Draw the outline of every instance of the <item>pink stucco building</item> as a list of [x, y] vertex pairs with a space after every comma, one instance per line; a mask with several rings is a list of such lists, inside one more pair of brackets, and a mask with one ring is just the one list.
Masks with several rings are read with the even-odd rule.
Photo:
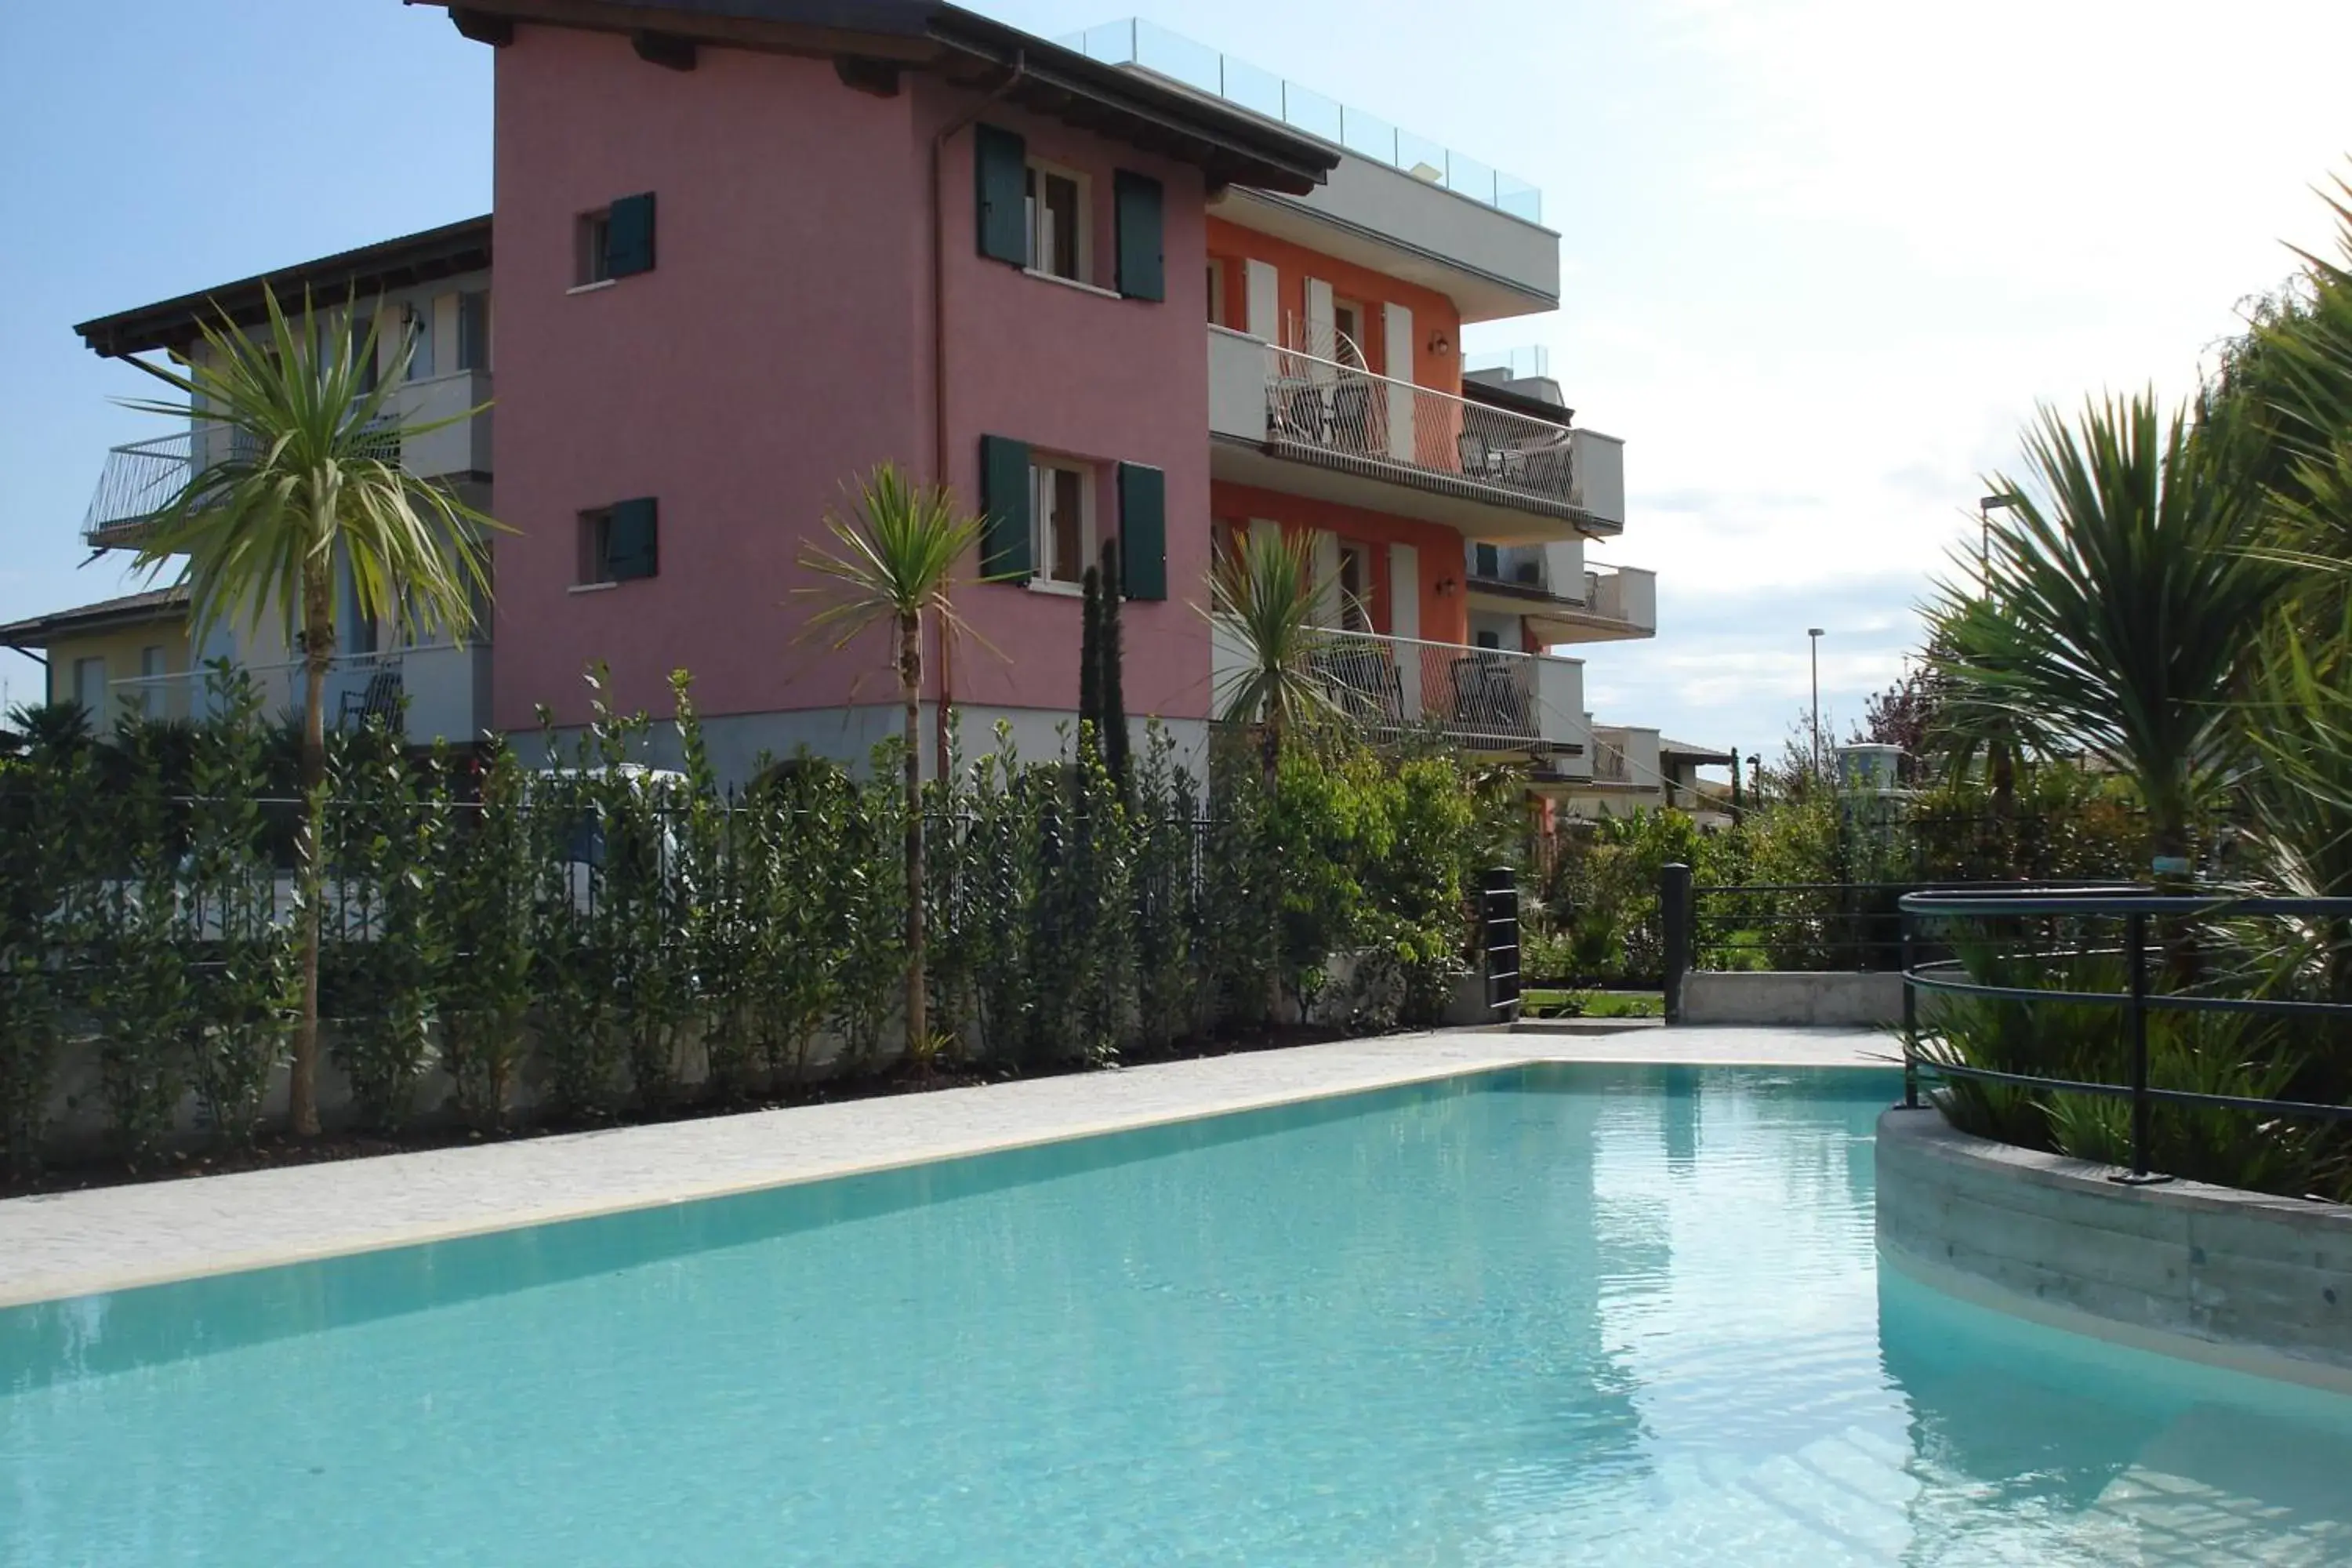
[[[202, 299], [257, 320], [265, 288], [356, 298], [425, 345], [416, 406], [497, 405], [409, 454], [474, 491], [503, 522], [487, 648], [393, 647], [374, 628], [344, 627], [354, 676], [396, 670], [418, 736], [584, 719], [583, 666], [607, 664], [623, 703], [659, 708], [669, 670], [689, 668], [725, 772], [746, 777], [761, 753], [856, 754], [895, 727], [893, 681], [879, 637], [841, 650], [806, 634], [814, 581], [798, 558], [856, 476], [886, 459], [945, 485], [989, 522], [958, 602], [975, 636], [928, 658], [926, 702], [953, 706], [969, 746], [1008, 721], [1026, 752], [1049, 752], [1077, 703], [1078, 574], [1114, 538], [1126, 562], [1127, 707], [1195, 743], [1216, 716], [1228, 647], [1208, 609], [1212, 555], [1253, 530], [1310, 534], [1339, 640], [1328, 673], [1369, 726], [1436, 722], [1480, 751], [1525, 755], [1553, 794], [1605, 796], [1613, 782], [1564, 644], [1651, 636], [1655, 600], [1650, 574], [1586, 558], [1623, 529], [1621, 444], [1577, 425], [1543, 365], [1466, 370], [1463, 329], [1557, 308], [1559, 237], [1540, 225], [1536, 193], [1474, 161], [1138, 22], [1054, 44], [936, 0], [481, 0], [446, 6], [458, 30], [496, 52], [495, 205], [490, 216], [83, 324], [98, 353], [189, 352]], [[120, 542], [137, 523], [136, 469], [173, 457], [118, 451], [88, 522], [95, 543]], [[205, 461], [200, 423], [177, 458]]]

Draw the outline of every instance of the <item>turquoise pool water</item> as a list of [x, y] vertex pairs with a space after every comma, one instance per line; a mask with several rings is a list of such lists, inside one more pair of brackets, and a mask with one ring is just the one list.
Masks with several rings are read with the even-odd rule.
[[11, 1564], [1402, 1564], [2352, 1562], [2352, 1405], [2079, 1342], [1945, 1300], [1880, 1272], [1873, 1247], [1871, 1126], [1895, 1085], [1883, 1074], [1594, 1068], [1505, 1074], [607, 1219], [0, 1313], [0, 1562]]

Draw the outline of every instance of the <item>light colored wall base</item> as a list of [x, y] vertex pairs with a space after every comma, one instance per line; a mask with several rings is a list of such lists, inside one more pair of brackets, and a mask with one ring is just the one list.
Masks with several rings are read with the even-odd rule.
[[1733, 973], [1694, 971], [1685, 975], [1680, 1024], [1694, 1025], [1885, 1027], [1900, 1024], [1903, 1009], [1903, 981], [1896, 973], [1817, 973], [1780, 972]]
[[2352, 1393], [2352, 1207], [2252, 1194], [2189, 1182], [2130, 1187], [2109, 1181], [2106, 1167], [1979, 1139], [1951, 1129], [1937, 1110], [1895, 1109], [1880, 1117], [1875, 1147], [1877, 1239], [1882, 1256], [1906, 1274], [1956, 1295], [2054, 1326], [2237, 1371]]

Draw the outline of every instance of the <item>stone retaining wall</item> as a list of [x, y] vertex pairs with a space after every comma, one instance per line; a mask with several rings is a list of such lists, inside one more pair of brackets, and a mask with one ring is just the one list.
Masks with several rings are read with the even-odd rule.
[[1796, 1026], [1892, 1026], [1901, 1022], [1904, 982], [1898, 972], [1839, 973], [1689, 971], [1684, 979], [1681, 1024]]
[[1881, 1116], [1876, 1134], [1876, 1229], [1882, 1257], [1927, 1283], [2053, 1325], [2264, 1375], [2352, 1391], [2352, 1207], [2183, 1182], [2132, 1187], [2108, 1180], [2109, 1167], [1982, 1140], [1953, 1130], [1937, 1110], [1894, 1109]]

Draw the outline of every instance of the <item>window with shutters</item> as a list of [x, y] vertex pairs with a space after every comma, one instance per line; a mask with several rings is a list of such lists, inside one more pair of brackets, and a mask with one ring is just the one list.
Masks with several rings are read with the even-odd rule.
[[1095, 559], [1094, 474], [1085, 466], [1064, 458], [1034, 458], [1031, 465], [1030, 514], [1034, 530], [1032, 545], [1033, 580], [1038, 585], [1068, 588], [1080, 587], [1086, 569]]
[[1071, 281], [1089, 282], [1092, 279], [1088, 182], [1084, 174], [1032, 158], [1027, 164], [1025, 196], [1029, 240], [1028, 269]]
[[658, 570], [658, 523], [656, 501], [645, 497], [579, 513], [577, 585], [593, 587], [653, 577]]
[[574, 288], [591, 288], [655, 269], [655, 195], [646, 193], [615, 199], [605, 208], [581, 215], [575, 223]]

